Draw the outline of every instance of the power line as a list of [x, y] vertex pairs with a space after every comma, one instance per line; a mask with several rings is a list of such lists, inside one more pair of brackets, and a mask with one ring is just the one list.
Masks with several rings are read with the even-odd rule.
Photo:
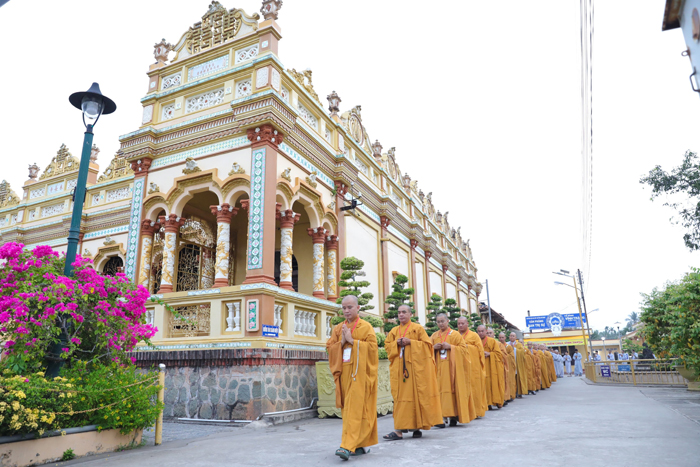
[[593, 27], [593, 0], [580, 0], [581, 65], [581, 101], [582, 117], [581, 136], [582, 140], [581, 161], [582, 168], [581, 173], [581, 217], [580, 221], [582, 249], [581, 263], [586, 279], [585, 283], [589, 282], [592, 258], [593, 208], [593, 153], [592, 148], [593, 144], [592, 81], [592, 57], [594, 28]]

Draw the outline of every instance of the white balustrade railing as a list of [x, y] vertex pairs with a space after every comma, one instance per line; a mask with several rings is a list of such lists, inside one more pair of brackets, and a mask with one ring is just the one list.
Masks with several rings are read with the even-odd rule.
[[294, 335], [298, 335], [312, 337], [316, 337], [316, 317], [317, 313], [300, 310], [296, 309], [295, 312]]
[[275, 305], [274, 308], [274, 326], [278, 326], [279, 328], [279, 335], [283, 334], [283, 331], [282, 326], [283, 322], [282, 315], [283, 305]]
[[228, 325], [225, 331], [240, 331], [240, 302], [235, 302], [231, 303], [227, 303], [226, 305], [228, 309], [228, 315], [226, 319]]
[[331, 315], [327, 315], [326, 318], [326, 338], [330, 338], [331, 337], [332, 329], [331, 321], [332, 317]]

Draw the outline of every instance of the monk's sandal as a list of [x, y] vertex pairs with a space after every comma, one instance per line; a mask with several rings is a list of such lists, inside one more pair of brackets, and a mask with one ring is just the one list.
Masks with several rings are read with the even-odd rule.
[[336, 450], [335, 455], [339, 456], [342, 459], [347, 461], [349, 458], [351, 454], [349, 450], [342, 448], [340, 448]]
[[356, 449], [355, 452], [350, 455], [353, 456], [357, 456], [365, 454], [367, 454], [371, 451], [369, 450], [371, 449], [367, 448], [360, 447]]

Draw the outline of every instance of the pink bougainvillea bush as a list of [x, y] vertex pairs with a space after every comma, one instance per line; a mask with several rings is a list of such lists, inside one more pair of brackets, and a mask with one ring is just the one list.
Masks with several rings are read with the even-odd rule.
[[[69, 365], [74, 361], [98, 364], [113, 362], [130, 364], [127, 354], [140, 342], [148, 341], [156, 332], [156, 328], [146, 323], [146, 311], [145, 304], [149, 297], [148, 291], [142, 286], [135, 286], [122, 274], [103, 276], [93, 269], [89, 259], [78, 257], [74, 264], [74, 274], [70, 277], [63, 276], [64, 258], [48, 246], [39, 246], [30, 251], [24, 250], [24, 245], [12, 242], [0, 245], [0, 345], [4, 354], [1, 364], [15, 373], [41, 370], [52, 344], [60, 342], [60, 354]], [[67, 341], [58, 339], [64, 330]]]

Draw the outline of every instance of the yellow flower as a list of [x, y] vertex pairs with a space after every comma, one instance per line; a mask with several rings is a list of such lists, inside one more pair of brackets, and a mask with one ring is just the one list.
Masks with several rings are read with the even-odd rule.
[[42, 377], [45, 376], [45, 373], [41, 371], [36, 373], [35, 374]]
[[105, 414], [104, 419], [107, 419], [109, 417], [106, 415]]
[[81, 399], [81, 401], [84, 401], [85, 399], [84, 395]]
[[12, 409], [16, 411], [20, 409], [20, 405], [18, 401], [13, 401], [12, 404]]
[[15, 395], [19, 398], [21, 399], [26, 397], [25, 393], [22, 391], [15, 391]]

